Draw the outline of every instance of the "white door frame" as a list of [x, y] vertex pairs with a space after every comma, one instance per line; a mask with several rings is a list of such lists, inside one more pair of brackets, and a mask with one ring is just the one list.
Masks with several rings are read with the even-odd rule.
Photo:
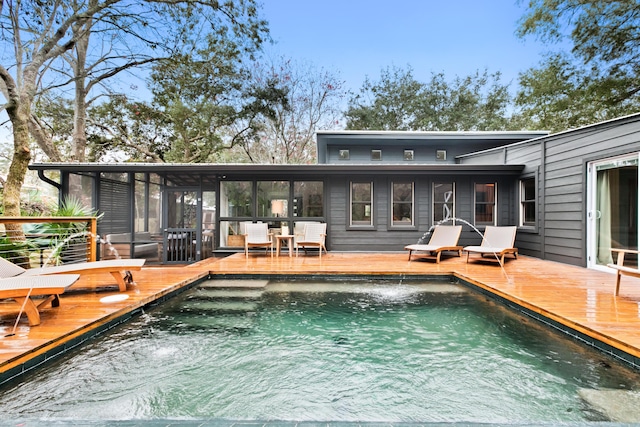
[[[636, 161], [640, 170], [640, 153], [635, 153], [598, 160], [587, 163], [587, 201], [586, 212], [587, 264], [587, 268], [610, 272], [614, 272], [614, 270], [602, 265], [597, 264], [596, 259], [597, 244], [596, 237], [597, 232], [596, 227], [600, 214], [597, 208], [597, 172], [599, 166], [611, 165], [611, 168], [626, 166], [630, 164], [629, 162]], [[638, 208], [640, 213], [640, 197], [638, 197]], [[640, 186], [640, 171], [639, 169], [638, 177]], [[640, 243], [640, 235], [638, 240]]]

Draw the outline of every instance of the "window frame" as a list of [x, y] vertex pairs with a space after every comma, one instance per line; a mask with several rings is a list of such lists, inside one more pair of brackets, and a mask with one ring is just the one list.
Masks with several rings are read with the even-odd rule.
[[[347, 204], [348, 216], [349, 221], [348, 226], [349, 229], [374, 229], [374, 208], [375, 204], [374, 197], [374, 181], [349, 181], [349, 200]], [[368, 223], [360, 222], [354, 223], [353, 217], [354, 195], [354, 184], [368, 184], [370, 187], [370, 195], [369, 200], [356, 201], [356, 203], [364, 205], [366, 210], [366, 204], [368, 203], [370, 207], [369, 217], [370, 219]]]
[[[474, 220], [474, 224], [476, 227], [493, 226], [497, 226], [498, 198], [498, 182], [474, 182], [473, 186], [474, 202], [473, 210]], [[493, 194], [493, 202], [478, 202], [478, 185], [491, 186], [492, 184], [494, 189]], [[492, 221], [486, 221], [478, 222], [478, 208], [479, 204], [486, 206], [492, 206], [491, 215], [492, 213]]]
[[432, 184], [432, 215], [431, 219], [433, 224], [437, 224], [441, 223], [445, 224], [449, 221], [441, 220], [436, 220], [436, 212], [437, 210], [436, 203], [438, 203], [438, 207], [441, 205], [445, 205], [448, 203], [446, 200], [442, 201], [436, 201], [436, 185], [451, 185], [452, 194], [450, 218], [453, 218], [450, 225], [455, 225], [456, 199], [456, 181], [446, 182], [438, 182], [434, 181]]
[[[415, 202], [416, 198], [415, 194], [415, 181], [410, 181], [402, 180], [400, 181], [391, 181], [389, 193], [390, 194], [389, 201], [390, 203], [389, 227], [393, 229], [401, 229], [405, 230], [410, 229], [414, 229], [416, 225], [416, 206]], [[395, 200], [395, 194], [394, 190], [396, 184], [411, 185], [411, 200], [408, 202]], [[396, 203], [404, 205], [410, 204], [410, 222], [404, 221], [396, 221], [394, 218], [395, 207]]]
[[[529, 177], [524, 177], [519, 180], [519, 226], [532, 229], [536, 229], [537, 225], [538, 215], [537, 216], [538, 208], [537, 198], [538, 183], [535, 176], [527, 176]], [[533, 182], [533, 199], [525, 199], [525, 182], [528, 183]], [[525, 205], [533, 205], [532, 211], [534, 216], [533, 221], [526, 221], [525, 215], [526, 211]]]

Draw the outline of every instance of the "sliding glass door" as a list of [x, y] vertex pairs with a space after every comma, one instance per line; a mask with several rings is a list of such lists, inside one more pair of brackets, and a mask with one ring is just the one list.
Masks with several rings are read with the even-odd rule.
[[[638, 187], [638, 169], [639, 159], [638, 154], [634, 154], [590, 163], [588, 167], [588, 220], [587, 261], [588, 267], [604, 269], [607, 263], [613, 262], [611, 248], [621, 248], [638, 249], [638, 216], [639, 212]], [[629, 257], [628, 261], [637, 263], [637, 259]]]

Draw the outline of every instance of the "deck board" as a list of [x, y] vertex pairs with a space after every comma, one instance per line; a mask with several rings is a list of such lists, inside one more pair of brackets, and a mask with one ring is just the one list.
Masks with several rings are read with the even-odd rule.
[[60, 307], [41, 309], [41, 325], [29, 328], [26, 316], [22, 317], [13, 335], [17, 311], [14, 303], [0, 302], [0, 374], [11, 372], [62, 345], [71, 345], [92, 331], [208, 275], [351, 275], [401, 275], [407, 277], [425, 275], [454, 275], [487, 291], [636, 357], [640, 357], [640, 279], [626, 276], [622, 278], [619, 297], [614, 296], [616, 275], [524, 256], [507, 261], [503, 271], [497, 263], [466, 262], [466, 257], [446, 257], [438, 264], [420, 257], [408, 262], [406, 253], [330, 253], [320, 259], [317, 255], [273, 257], [255, 252], [246, 259], [242, 253], [223, 258], [214, 258], [187, 266], [145, 267], [134, 274], [136, 285], [127, 289], [128, 300], [106, 304], [99, 302], [102, 297], [119, 293], [110, 274], [84, 274], [71, 291], [60, 296]]

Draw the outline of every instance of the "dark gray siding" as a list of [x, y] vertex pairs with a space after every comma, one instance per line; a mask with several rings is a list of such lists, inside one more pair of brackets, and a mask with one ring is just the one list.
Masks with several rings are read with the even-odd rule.
[[587, 166], [589, 162], [631, 153], [640, 152], [640, 116], [636, 115], [628, 117], [501, 148], [468, 156], [463, 156], [458, 159], [461, 164], [485, 164], [503, 155], [505, 164], [526, 164], [522, 177], [538, 176], [538, 225], [535, 230], [521, 228], [518, 233], [516, 243], [522, 253], [554, 261], [583, 266], [587, 265], [586, 254], [587, 224], [586, 225]]
[[[487, 142], [469, 141], [471, 142], [449, 141], [436, 142], [430, 141], [418, 144], [414, 141], [396, 141], [392, 146], [387, 143], [376, 144], [376, 140], [372, 140], [369, 145], [360, 145], [350, 144], [347, 140], [344, 144], [327, 146], [327, 164], [367, 163], [373, 166], [377, 163], [411, 164], [416, 163], [443, 164], [454, 164], [456, 156], [496, 146], [496, 141]], [[381, 150], [382, 156], [380, 161], [371, 160], [371, 150]], [[409, 161], [404, 160], [404, 150], [414, 150], [414, 161]], [[349, 149], [349, 160], [339, 159], [339, 150]], [[435, 153], [439, 150], [446, 151], [446, 160], [438, 160]]]
[[[434, 182], [454, 182], [456, 187], [456, 197], [455, 216], [473, 224], [474, 202], [474, 183], [498, 182], [498, 224], [503, 225], [514, 225], [516, 220], [512, 206], [517, 196], [513, 183], [515, 179], [512, 175], [497, 177], [489, 174], [473, 176], [437, 175], [421, 175], [410, 177], [400, 177], [382, 174], [367, 176], [351, 177], [347, 175], [330, 178], [327, 182], [328, 206], [328, 220], [329, 224], [327, 242], [329, 250], [338, 251], [402, 251], [405, 245], [417, 242], [419, 238], [425, 234], [433, 224], [432, 205], [432, 188]], [[415, 182], [415, 226], [411, 229], [402, 229], [391, 227], [390, 208], [390, 187], [393, 180], [411, 181]], [[374, 227], [362, 229], [348, 226], [349, 187], [351, 181], [362, 182], [374, 182]], [[471, 227], [461, 222], [463, 233], [460, 240], [461, 245], [479, 244], [482, 236]]]

